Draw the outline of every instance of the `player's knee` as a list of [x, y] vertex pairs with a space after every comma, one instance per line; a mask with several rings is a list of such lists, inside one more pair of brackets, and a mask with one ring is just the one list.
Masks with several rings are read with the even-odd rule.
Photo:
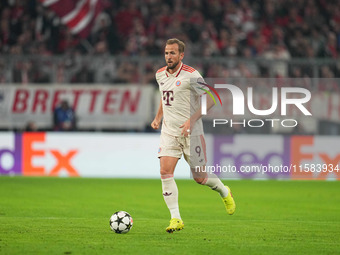
[[161, 169], [160, 171], [160, 175], [162, 176], [166, 176], [173, 175], [171, 171], [165, 169]]

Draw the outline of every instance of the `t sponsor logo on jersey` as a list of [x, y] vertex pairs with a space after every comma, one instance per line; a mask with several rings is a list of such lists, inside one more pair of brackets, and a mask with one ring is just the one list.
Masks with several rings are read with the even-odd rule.
[[163, 100], [165, 101], [165, 105], [170, 106], [171, 106], [170, 101], [173, 101], [174, 100], [173, 91], [163, 91]]

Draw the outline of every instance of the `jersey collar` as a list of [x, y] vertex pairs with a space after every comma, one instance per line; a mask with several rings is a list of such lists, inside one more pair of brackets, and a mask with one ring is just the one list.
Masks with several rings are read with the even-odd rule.
[[168, 72], [168, 68], [165, 69], [165, 73], [167, 77], [172, 76], [173, 76], [177, 77], [181, 71], [183, 66], [183, 64], [181, 61], [181, 66], [180, 67], [175, 73], [171, 74]]

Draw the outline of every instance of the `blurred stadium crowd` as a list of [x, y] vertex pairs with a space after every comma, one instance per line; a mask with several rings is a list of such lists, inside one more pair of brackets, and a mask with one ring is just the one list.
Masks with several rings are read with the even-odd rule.
[[1, 10], [0, 43], [0, 83], [143, 83], [154, 83], [154, 72], [164, 64], [162, 55], [165, 40], [174, 36], [181, 39], [187, 44], [186, 62], [198, 68], [205, 77], [314, 77], [329, 78], [340, 77], [340, 0], [157, 0], [133, 0], [129, 1], [109, 0], [102, 0], [103, 10], [96, 20], [89, 36], [84, 39], [72, 33], [50, 9], [44, 8], [38, 0], [1, 0], [0, 5]]

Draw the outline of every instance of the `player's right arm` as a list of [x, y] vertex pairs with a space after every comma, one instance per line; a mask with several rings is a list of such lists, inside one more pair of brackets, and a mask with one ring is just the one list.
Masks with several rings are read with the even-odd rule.
[[160, 125], [163, 115], [162, 100], [160, 100], [160, 104], [156, 115], [154, 119], [151, 124], [151, 126], [153, 129], [157, 129], [161, 126]]

